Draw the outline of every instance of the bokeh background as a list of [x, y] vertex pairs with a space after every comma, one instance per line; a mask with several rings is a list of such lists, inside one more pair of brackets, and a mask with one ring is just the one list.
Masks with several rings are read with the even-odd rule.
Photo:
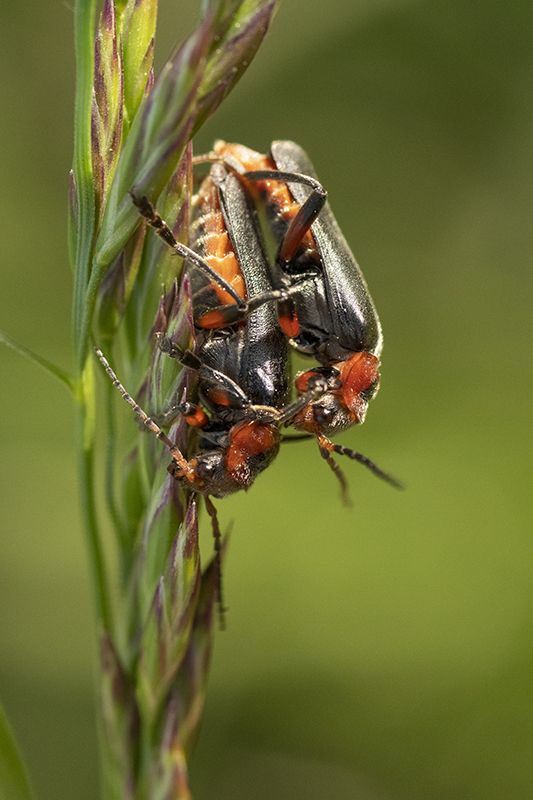
[[[198, 138], [197, 153], [206, 150], [217, 136], [265, 150], [274, 138], [294, 138], [308, 151], [329, 194], [334, 211], [366, 274], [385, 332], [381, 390], [362, 428], [343, 435], [341, 443], [357, 448], [405, 481], [409, 490], [399, 494], [350, 461], [344, 464], [355, 503], [351, 510], [340, 506], [336, 483], [311, 442], [287, 447], [250, 493], [218, 503], [223, 524], [235, 521], [225, 575], [230, 625], [217, 639], [205, 722], [191, 771], [195, 799], [416, 800], [519, 800], [533, 797], [533, 542], [531, 518], [532, 387], [533, 11], [530, 0], [285, 0], [252, 68]], [[88, 572], [78, 516], [71, 408], [64, 387], [10, 351], [0, 349], [1, 500], [0, 581], [0, 693], [27, 758], [40, 800], [96, 798], [98, 783], [93, 691], [94, 635]], [[0, 328], [65, 368], [70, 367], [70, 278], [65, 233], [67, 174], [71, 163], [74, 68], [70, 4], [31, 1], [1, 4], [0, 167]], [[161, 0], [158, 64], [193, 25], [196, 2]]]

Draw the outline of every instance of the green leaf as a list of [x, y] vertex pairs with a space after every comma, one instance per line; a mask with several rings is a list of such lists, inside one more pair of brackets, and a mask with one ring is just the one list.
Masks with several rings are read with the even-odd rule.
[[104, 772], [110, 797], [121, 797], [124, 785], [133, 785], [136, 744], [136, 729], [138, 714], [132, 687], [108, 632], [104, 632], [101, 637], [100, 645], [102, 680], [100, 690], [100, 698], [102, 713], [102, 729], [107, 745], [104, 755]]
[[197, 116], [193, 133], [195, 134], [208, 117], [212, 115], [243, 75], [254, 57], [266, 34], [273, 16], [279, 4], [279, 0], [245, 0], [239, 3], [232, 0], [221, 4], [219, 12], [220, 22], [213, 30], [213, 41], [198, 94]]
[[165, 65], [143, 107], [136, 116], [122, 151], [109, 195], [102, 225], [95, 248], [96, 266], [99, 273], [118, 253], [140, 222], [139, 214], [129, 194], [132, 190], [155, 201], [177, 167], [190, 138], [195, 116], [195, 98], [202, 74], [209, 42], [208, 33], [205, 22], [191, 36], [183, 46], [176, 57]]
[[[170, 694], [170, 705], [174, 699], [180, 710], [179, 728], [181, 743], [187, 758], [192, 750], [199, 732], [207, 691], [207, 685], [212, 652], [216, 617], [215, 613], [219, 584], [218, 566], [213, 558], [202, 575], [200, 591], [188, 646], [176, 675]], [[222, 560], [227, 548], [227, 538], [223, 545]]]
[[40, 356], [24, 346], [8, 335], [0, 331], [0, 341], [34, 363], [43, 368], [67, 385], [72, 392], [75, 388], [75, 382], [72, 376], [60, 368]]
[[15, 741], [14, 736], [2, 706], [0, 704], [0, 800], [33, 800], [34, 795], [31, 789], [28, 777]]
[[113, 0], [106, 0], [99, 22], [95, 44], [95, 68], [92, 115], [92, 155], [96, 197], [100, 217], [105, 207], [106, 199], [118, 159], [122, 138], [122, 131], [124, 88], [122, 53], [117, 33], [117, 24]]
[[165, 717], [162, 723], [162, 734], [160, 742], [152, 748], [149, 775], [149, 783], [151, 791], [150, 800], [192, 800], [189, 784], [187, 763], [180, 736], [179, 724], [177, 722], [177, 715], [178, 706], [173, 697], [166, 705]]
[[[183, 261], [151, 230], [147, 230], [142, 261], [131, 299], [126, 310], [124, 329], [128, 337], [131, 352], [141, 352], [151, 338], [151, 332], [154, 325], [154, 311], [161, 303], [161, 286], [165, 287], [166, 303], [170, 302], [169, 294], [175, 281], [180, 279]], [[189, 199], [192, 194], [192, 168], [191, 163], [192, 147], [189, 146], [178, 168], [160, 197], [156, 208], [174, 233], [177, 240], [186, 244], [189, 224]], [[167, 333], [168, 323], [160, 329]], [[189, 346], [191, 341], [184, 341], [184, 346]], [[189, 328], [192, 334], [192, 321]]]
[[155, 201], [176, 168], [191, 137], [220, 104], [248, 67], [264, 37], [279, 0], [231, 0], [212, 5], [197, 28], [162, 69], [147, 99], [136, 116], [121, 153], [95, 249], [97, 270], [108, 265], [116, 256], [139, 222], [139, 215], [129, 196], [131, 190]]
[[142, 258], [145, 230], [142, 226], [135, 231], [108, 270], [100, 286], [95, 313], [95, 339], [102, 344], [111, 342], [115, 335], [119, 324], [135, 284]]
[[157, 12], [157, 0], [129, 0], [122, 15], [122, 43], [124, 67], [124, 136], [127, 134], [151, 79]]
[[75, 9], [76, 82], [73, 184], [76, 189], [76, 202], [75, 207], [77, 218], [75, 226], [76, 233], [73, 314], [74, 338], [78, 360], [78, 370], [80, 374], [83, 370], [87, 353], [90, 322], [90, 311], [86, 305], [86, 288], [89, 279], [95, 223], [95, 199], [93, 178], [91, 132], [94, 67], [94, 29], [96, 0], [76, 0]]
[[175, 538], [168, 556], [164, 574], [160, 577], [144, 627], [141, 643], [138, 682], [138, 701], [145, 714], [153, 719], [178, 669], [188, 646], [190, 632], [195, 614], [200, 586], [200, 565], [198, 543], [198, 527], [195, 502], [190, 501], [188, 510]]
[[70, 263], [73, 274], [76, 266], [76, 258], [77, 238], [78, 232], [77, 230], [79, 210], [78, 205], [78, 194], [73, 171], [71, 170], [69, 176], [68, 199], [68, 250]]

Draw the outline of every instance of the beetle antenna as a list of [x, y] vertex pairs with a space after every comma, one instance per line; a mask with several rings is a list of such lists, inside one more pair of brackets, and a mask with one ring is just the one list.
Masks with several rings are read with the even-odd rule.
[[402, 490], [406, 487], [403, 484], [395, 478], [382, 470], [373, 462], [368, 458], [360, 453], [340, 445], [334, 444], [332, 448], [334, 452], [340, 455], [344, 455], [353, 460], [357, 461], [370, 470], [374, 475], [388, 483], [395, 488]]
[[120, 393], [125, 401], [130, 405], [146, 427], [156, 435], [165, 445], [169, 450], [173, 458], [180, 466], [189, 481], [194, 482], [194, 472], [189, 465], [187, 460], [176, 445], [170, 440], [162, 430], [144, 411], [128, 393], [120, 382], [101, 351], [95, 347], [95, 352], [104, 367], [114, 386]]

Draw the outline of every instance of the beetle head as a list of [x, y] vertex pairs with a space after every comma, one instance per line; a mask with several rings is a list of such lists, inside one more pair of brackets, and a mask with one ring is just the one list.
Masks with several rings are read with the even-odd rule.
[[279, 449], [280, 435], [277, 427], [255, 420], [248, 420], [235, 425], [230, 429], [227, 446], [204, 452], [190, 459], [188, 463], [194, 477], [190, 480], [176, 461], [172, 461], [168, 468], [169, 473], [185, 487], [193, 491], [220, 498], [243, 489], [247, 490], [259, 475], [274, 459]]
[[301, 392], [307, 389], [312, 378], [319, 374], [324, 376], [328, 383], [328, 390], [324, 395], [308, 404], [293, 420], [294, 427], [298, 430], [304, 430], [317, 436], [321, 434], [328, 436], [341, 432], [354, 424], [360, 424], [364, 421], [369, 401], [376, 395], [379, 385], [379, 361], [373, 354], [359, 351], [344, 361], [329, 367], [319, 367], [314, 370], [298, 374], [296, 378], [296, 388]]

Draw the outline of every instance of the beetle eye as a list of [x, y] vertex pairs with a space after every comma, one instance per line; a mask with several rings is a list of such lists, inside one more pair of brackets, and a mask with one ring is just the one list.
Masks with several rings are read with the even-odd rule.
[[205, 462], [199, 461], [196, 468], [196, 472], [199, 478], [204, 480], [209, 478], [213, 475], [214, 469], [213, 465]]
[[317, 405], [319, 406], [313, 406], [313, 418], [315, 422], [321, 425], [326, 423], [330, 421], [333, 415], [331, 410], [323, 406]]
[[377, 392], [379, 387], [379, 376], [367, 389], [363, 390], [360, 394], [361, 399], [368, 402], [373, 399]]
[[181, 479], [184, 474], [182, 469], [176, 461], [172, 460], [167, 467], [167, 470], [170, 475], [177, 480]]

